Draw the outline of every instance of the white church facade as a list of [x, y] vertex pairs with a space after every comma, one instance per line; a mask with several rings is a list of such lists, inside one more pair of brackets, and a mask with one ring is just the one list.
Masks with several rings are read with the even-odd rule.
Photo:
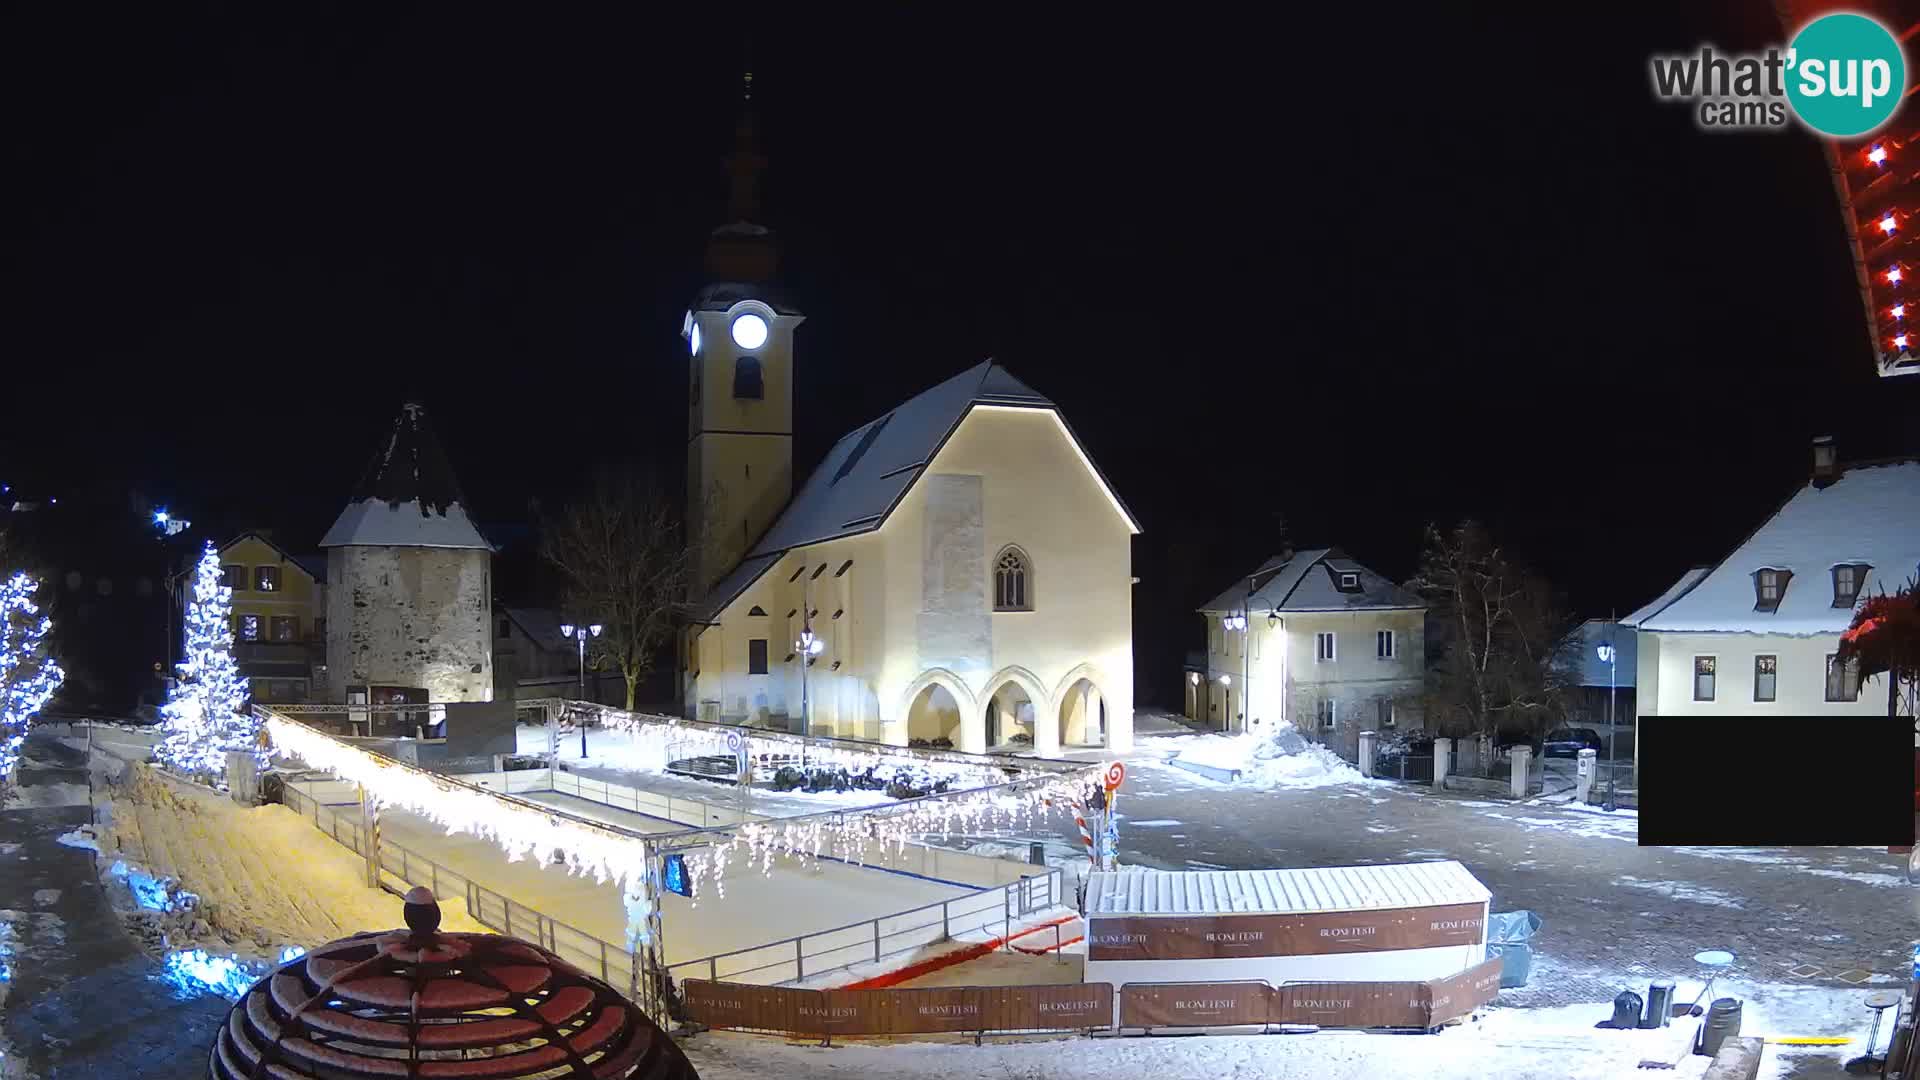
[[875, 741], [1057, 755], [1072, 747], [1131, 748], [1133, 709], [1131, 538], [1141, 530], [1052, 402], [991, 361], [962, 371], [843, 436], [797, 487], [792, 445], [796, 331], [805, 318], [772, 284], [778, 251], [771, 232], [756, 223], [759, 157], [751, 112], [742, 116], [732, 157], [731, 223], [714, 231], [708, 246], [708, 286], [697, 294], [681, 328], [690, 356], [688, 498], [697, 554], [689, 621], [679, 656], [687, 711], [697, 718]]

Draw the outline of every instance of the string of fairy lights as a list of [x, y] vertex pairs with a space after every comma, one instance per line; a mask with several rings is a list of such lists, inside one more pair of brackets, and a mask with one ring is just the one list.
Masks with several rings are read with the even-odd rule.
[[[406, 809], [448, 830], [492, 840], [511, 860], [556, 856], [568, 872], [621, 886], [637, 940], [647, 941], [646, 925], [654, 910], [651, 857], [669, 847], [680, 848], [688, 871], [690, 899], [697, 905], [705, 882], [723, 899], [727, 869], [736, 863], [770, 876], [778, 860], [830, 858], [859, 865], [904, 854], [909, 846], [930, 838], [1038, 828], [1054, 807], [1066, 807], [1082, 796], [1099, 766], [1008, 779], [1003, 771], [991, 767], [938, 763], [909, 766], [950, 779], [988, 779], [988, 784], [876, 806], [647, 837], [575, 817], [410, 766], [341, 741], [321, 731], [263, 708], [259, 712], [276, 751], [360, 787], [370, 804]], [[637, 738], [666, 740], [726, 735], [654, 719], [637, 718], [627, 727]], [[821, 748], [832, 761], [907, 767], [898, 749]]]

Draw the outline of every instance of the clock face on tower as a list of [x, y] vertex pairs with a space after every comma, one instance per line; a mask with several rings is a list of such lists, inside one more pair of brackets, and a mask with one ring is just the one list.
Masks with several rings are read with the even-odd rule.
[[768, 326], [764, 319], [754, 313], [744, 313], [735, 318], [731, 325], [731, 335], [735, 344], [742, 349], [750, 351], [759, 349], [766, 343], [768, 336]]
[[691, 326], [689, 337], [690, 350], [691, 354], [696, 356], [700, 354], [701, 348], [701, 332], [697, 323]]

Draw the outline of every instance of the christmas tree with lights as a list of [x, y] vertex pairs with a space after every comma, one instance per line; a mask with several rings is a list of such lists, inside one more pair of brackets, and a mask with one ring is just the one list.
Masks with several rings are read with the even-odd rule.
[[249, 750], [263, 766], [267, 758], [259, 744], [258, 722], [246, 710], [247, 687], [233, 656], [234, 634], [231, 619], [231, 589], [223, 584], [218, 552], [208, 543], [195, 570], [193, 598], [185, 618], [185, 659], [177, 668], [178, 677], [162, 710], [164, 738], [155, 751], [161, 763], [186, 773], [223, 773], [228, 750]]
[[0, 781], [4, 781], [15, 768], [30, 721], [61, 685], [65, 675], [57, 661], [48, 655], [46, 638], [52, 624], [33, 601], [39, 582], [25, 573], [14, 573], [0, 585]]

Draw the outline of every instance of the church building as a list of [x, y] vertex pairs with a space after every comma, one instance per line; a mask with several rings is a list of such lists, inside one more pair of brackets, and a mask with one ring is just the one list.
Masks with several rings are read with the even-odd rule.
[[805, 317], [775, 285], [778, 253], [773, 233], [756, 223], [759, 157], [751, 112], [743, 113], [732, 157], [731, 223], [713, 232], [708, 251], [709, 284], [698, 293], [682, 325], [691, 362], [687, 516], [698, 538], [693, 605], [681, 660], [688, 709], [696, 718], [882, 742], [1057, 755], [1077, 747], [1131, 748], [1133, 713], [1131, 540], [1140, 527], [1089, 457], [1057, 406], [1004, 368], [988, 360], [955, 374], [843, 436], [795, 488], [792, 387], [801, 374], [795, 336]]

